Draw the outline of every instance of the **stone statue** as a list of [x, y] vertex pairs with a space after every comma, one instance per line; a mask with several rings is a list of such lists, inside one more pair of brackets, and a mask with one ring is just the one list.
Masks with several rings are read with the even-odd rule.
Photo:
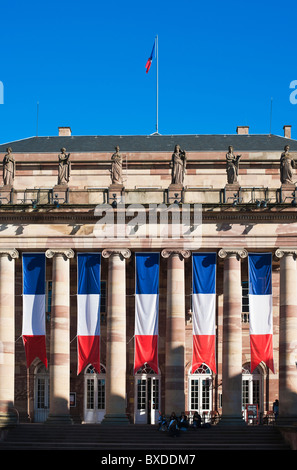
[[179, 145], [176, 145], [175, 148], [170, 165], [172, 169], [172, 179], [171, 183], [174, 184], [183, 184], [185, 172], [186, 170], [186, 152], [181, 150]]
[[241, 155], [239, 155], [235, 156], [233, 152], [233, 147], [229, 145], [228, 152], [226, 155], [226, 166], [227, 178], [228, 184], [231, 184], [238, 183], [238, 179], [239, 161], [241, 157]]
[[122, 157], [120, 153], [119, 152], [119, 145], [115, 147], [116, 152], [112, 155], [111, 159], [112, 163], [112, 166], [110, 171], [111, 175], [112, 184], [121, 184], [123, 183], [122, 174]]
[[70, 179], [71, 164], [69, 160], [70, 154], [70, 153], [66, 154], [66, 149], [62, 148], [60, 153], [58, 157], [59, 158], [58, 179], [58, 185], [64, 185], [68, 183]]
[[4, 185], [12, 185], [14, 180], [15, 174], [15, 162], [14, 158], [12, 154], [12, 150], [11, 148], [7, 148], [7, 154], [4, 156], [3, 161], [3, 181]]
[[293, 173], [292, 169], [296, 167], [296, 163], [289, 152], [290, 147], [287, 144], [284, 148], [285, 151], [281, 154], [280, 163], [280, 179], [282, 184], [294, 184], [293, 179], [292, 181]]

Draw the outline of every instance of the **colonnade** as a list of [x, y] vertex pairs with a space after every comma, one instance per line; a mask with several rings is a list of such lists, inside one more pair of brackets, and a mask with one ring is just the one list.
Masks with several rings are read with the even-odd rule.
[[[126, 361], [122, 361], [126, 356], [126, 261], [131, 255], [130, 249], [103, 249], [102, 256], [108, 259], [108, 295], [106, 377], [106, 415], [102, 424], [112, 422], [124, 424], [128, 422], [126, 415]], [[222, 248], [217, 255], [224, 260], [223, 303], [223, 347], [222, 370], [223, 403], [221, 424], [229, 424], [242, 423], [241, 394], [242, 354], [241, 307], [241, 260], [249, 253], [244, 249]], [[49, 422], [69, 422], [70, 368], [69, 333], [70, 305], [69, 289], [70, 283], [69, 260], [75, 256], [72, 249], [51, 249], [46, 251], [46, 257], [53, 259], [50, 363], [50, 403]], [[280, 407], [279, 422], [289, 424], [297, 421], [297, 261], [297, 248], [279, 248], [274, 255], [280, 259], [279, 393]], [[174, 409], [185, 409], [184, 377], [185, 323], [185, 285], [184, 260], [190, 257], [190, 251], [178, 249], [164, 249], [161, 254], [168, 262], [167, 275], [166, 363], [165, 398], [165, 412], [169, 413]], [[16, 249], [0, 249], [0, 425], [5, 426], [13, 420], [11, 409], [14, 405], [15, 343], [15, 316], [14, 297], [15, 260], [20, 256]]]

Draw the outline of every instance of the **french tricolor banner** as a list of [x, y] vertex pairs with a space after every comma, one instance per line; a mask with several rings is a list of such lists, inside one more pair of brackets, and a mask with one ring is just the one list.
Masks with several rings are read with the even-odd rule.
[[136, 283], [135, 306], [135, 351], [134, 372], [136, 373], [144, 364], [148, 364], [152, 368], [157, 375], [158, 373], [158, 322], [159, 300], [159, 253], [136, 253], [135, 259], [136, 267]]
[[78, 284], [77, 299], [77, 336], [78, 358], [78, 364], [77, 375], [89, 364], [92, 364], [98, 374], [100, 371], [100, 283], [101, 257], [101, 253], [78, 253], [77, 258], [77, 280]]
[[193, 341], [192, 366], [192, 374], [203, 362], [216, 374], [215, 345], [215, 320], [216, 298], [216, 252], [205, 253], [198, 252], [193, 254], [192, 259], [192, 279], [193, 285], [192, 303]]
[[249, 265], [249, 312], [250, 334], [251, 360], [251, 373], [256, 368], [262, 360], [274, 373], [273, 356], [273, 323], [272, 300], [272, 253], [249, 253], [248, 257]]
[[22, 258], [23, 274], [23, 311], [22, 336], [25, 349], [27, 365], [28, 369], [34, 359], [38, 357], [47, 367], [46, 346], [46, 342], [45, 337], [46, 333], [45, 322], [45, 287], [46, 283], [45, 278], [45, 253], [24, 253]]
[[148, 73], [152, 63], [155, 47], [155, 41], [154, 43], [151, 54], [147, 61], [145, 66], [146, 70], [146, 73]]

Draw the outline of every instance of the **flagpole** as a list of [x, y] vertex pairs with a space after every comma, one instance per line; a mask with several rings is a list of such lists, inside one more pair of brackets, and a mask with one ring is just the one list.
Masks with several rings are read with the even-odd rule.
[[158, 87], [158, 35], [157, 35], [155, 40], [156, 48], [156, 132], [158, 135], [158, 90], [159, 92]]

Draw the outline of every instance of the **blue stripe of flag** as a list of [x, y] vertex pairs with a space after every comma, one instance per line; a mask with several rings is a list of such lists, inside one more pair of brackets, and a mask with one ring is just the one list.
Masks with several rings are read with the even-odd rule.
[[151, 61], [153, 58], [153, 57], [155, 46], [155, 41], [154, 43], [151, 54], [149, 58]]
[[136, 253], [136, 294], [158, 294], [159, 288], [159, 253]]
[[24, 253], [22, 258], [23, 260], [23, 294], [28, 295], [45, 295], [45, 253]]
[[193, 253], [193, 294], [215, 294], [216, 290], [216, 253], [199, 253]]
[[249, 263], [249, 294], [254, 295], [272, 295], [272, 253], [249, 253], [248, 257]]
[[100, 253], [78, 253], [77, 258], [78, 280], [78, 294], [100, 294], [100, 271], [101, 257]]

